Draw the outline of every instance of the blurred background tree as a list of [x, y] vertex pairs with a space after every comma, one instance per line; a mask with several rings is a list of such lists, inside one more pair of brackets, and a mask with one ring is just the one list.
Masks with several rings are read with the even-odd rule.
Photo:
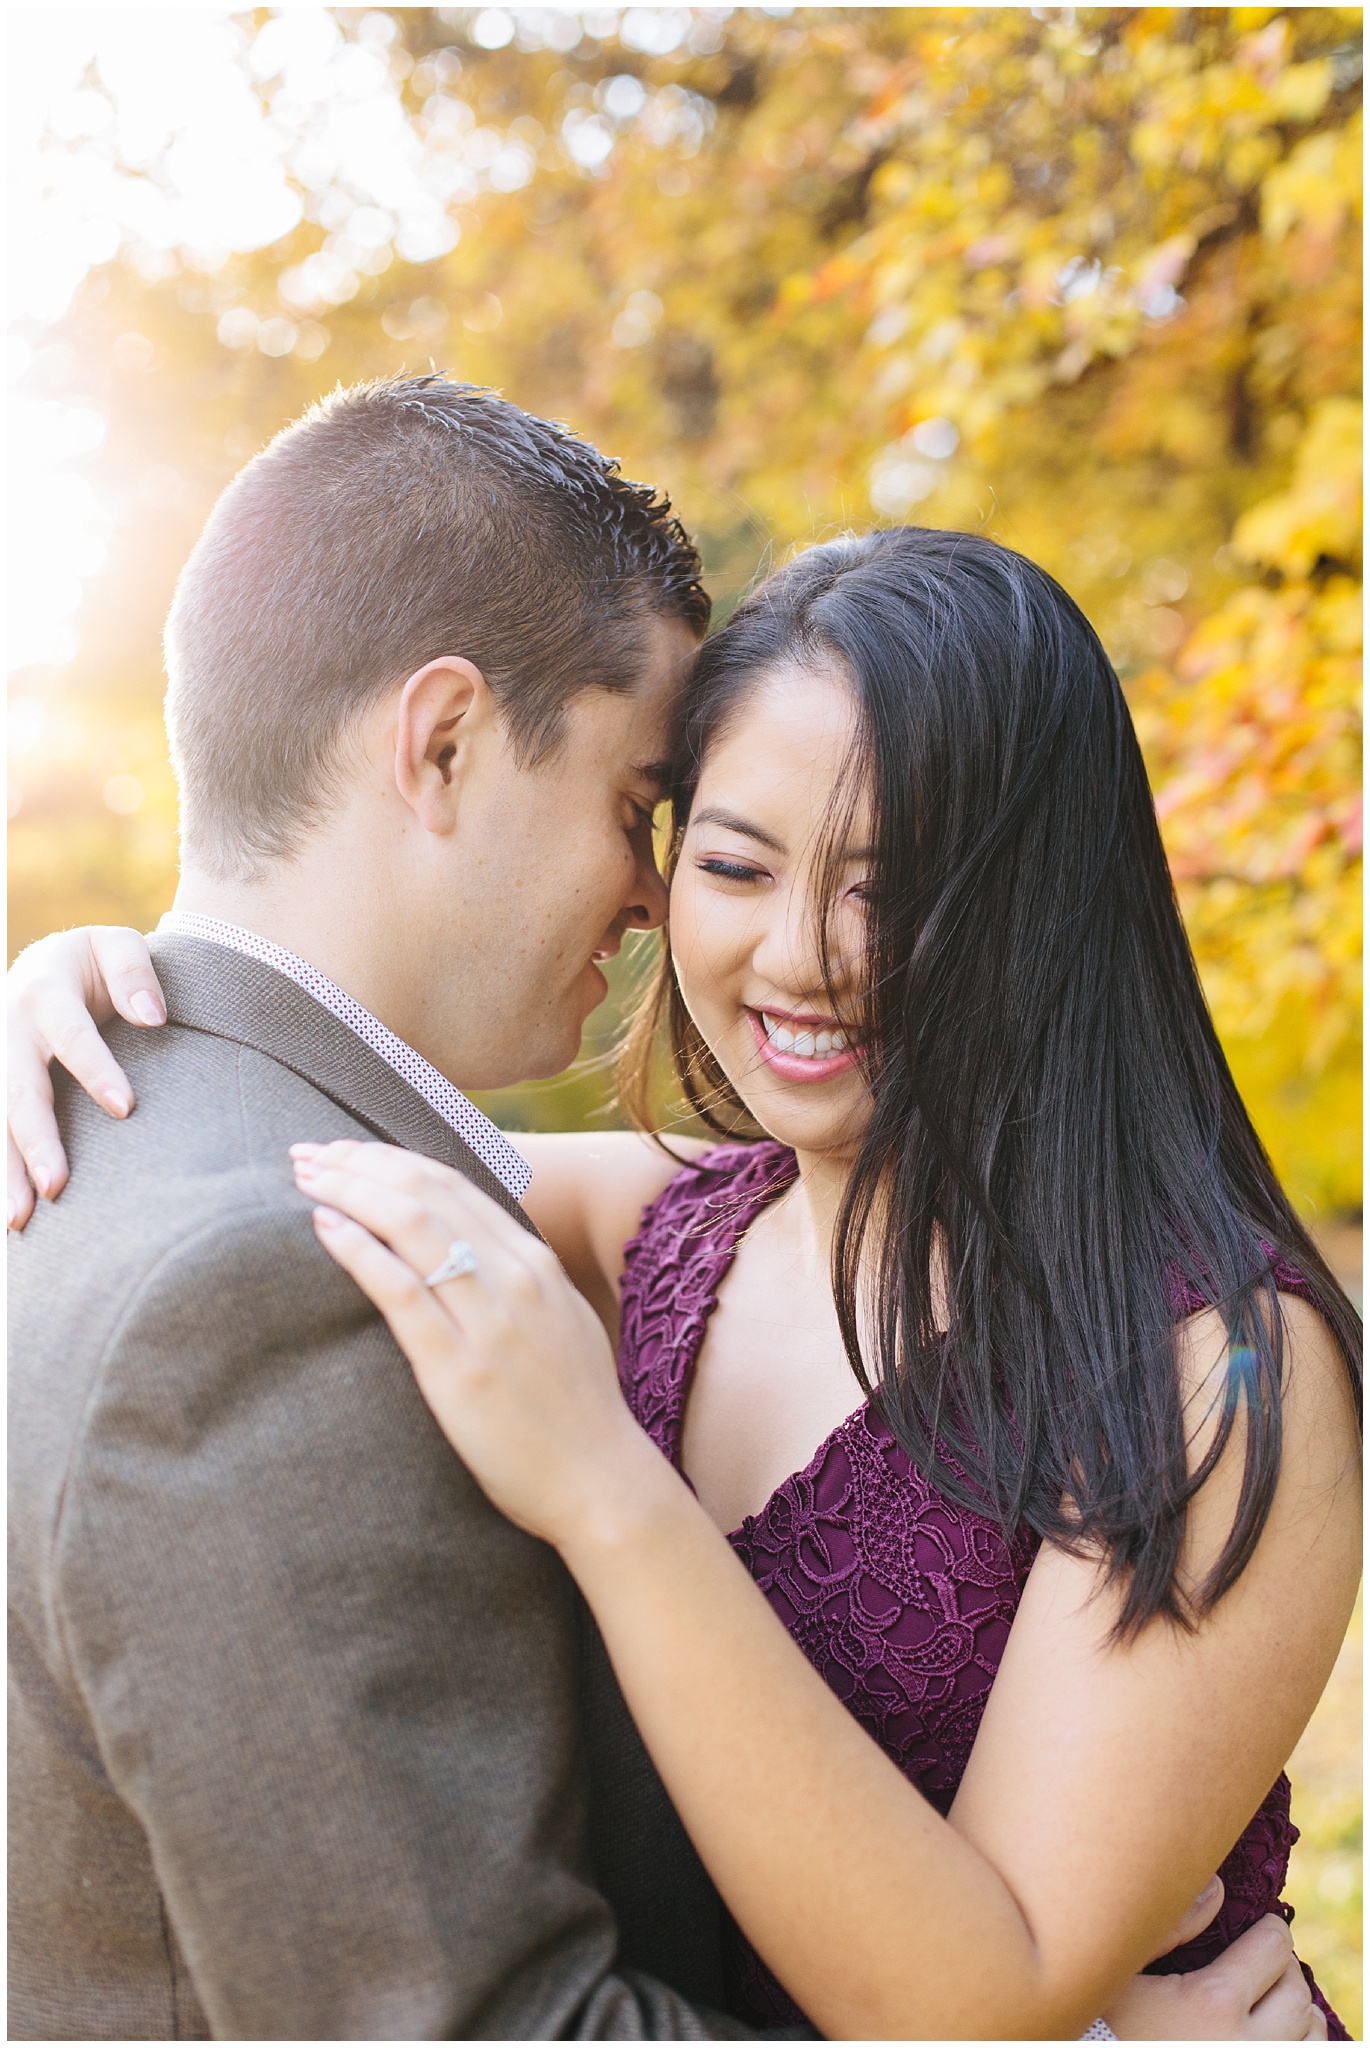
[[[57, 16], [34, 11], [16, 80], [42, 172], [33, 234], [84, 249], [57, 317], [27, 322], [30, 468], [78, 458], [46, 521], [21, 505], [32, 546], [69, 586], [109, 532], [103, 567], [85, 576], [70, 659], [23, 666], [12, 684], [11, 946], [77, 919], [154, 921], [173, 886], [173, 797], [161, 734], [158, 632], [177, 567], [221, 484], [289, 417], [340, 379], [438, 365], [565, 420], [671, 491], [704, 550], [719, 613], [788, 546], [875, 518], [983, 528], [1044, 562], [1097, 621], [1135, 706], [1186, 915], [1222, 1036], [1264, 1136], [1305, 1212], [1323, 1218], [1359, 1208], [1358, 797], [1360, 12], [1353, 9], [293, 9], [184, 19], [111, 10], [79, 50], [58, 50]], [[610, 1099], [607, 1079], [586, 1074], [497, 1104], [511, 1122], [579, 1120]]]
[[[1360, 10], [1349, 8], [323, 8], [11, 9], [10, 132], [18, 153], [15, 658], [11, 687], [11, 946], [83, 919], [153, 924], [175, 886], [174, 795], [161, 727], [160, 628], [178, 567], [222, 484], [284, 423], [339, 380], [439, 367], [566, 421], [670, 492], [703, 547], [718, 617], [786, 549], [848, 526], [903, 520], [988, 531], [1047, 565], [1096, 621], [1132, 700], [1186, 917], [1223, 1040], [1255, 1118], [1300, 1208], [1326, 1229], [1359, 1213]], [[1339, 1736], [1332, 1777], [1313, 1798], [1294, 1889], [1329, 1990], [1357, 2029], [1358, 1809]], [[487, 1103], [514, 1128], [614, 1117], [604, 1058], [561, 1080]], [[586, 1044], [605, 1055], [632, 979], [627, 963]]]

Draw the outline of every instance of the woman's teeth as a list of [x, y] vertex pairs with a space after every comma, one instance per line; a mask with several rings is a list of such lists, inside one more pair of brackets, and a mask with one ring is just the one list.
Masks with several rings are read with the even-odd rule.
[[849, 1042], [846, 1033], [842, 1029], [793, 1030], [761, 1012], [761, 1020], [768, 1040], [777, 1051], [803, 1058], [824, 1058], [833, 1056], [846, 1050]]

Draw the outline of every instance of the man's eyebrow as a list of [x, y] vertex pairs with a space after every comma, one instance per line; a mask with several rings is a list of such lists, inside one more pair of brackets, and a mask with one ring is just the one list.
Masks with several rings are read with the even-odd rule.
[[694, 824], [711, 825], [748, 837], [775, 852], [785, 854], [786, 848], [780, 840], [760, 827], [720, 808], [709, 807], [692, 814], [690, 822]]

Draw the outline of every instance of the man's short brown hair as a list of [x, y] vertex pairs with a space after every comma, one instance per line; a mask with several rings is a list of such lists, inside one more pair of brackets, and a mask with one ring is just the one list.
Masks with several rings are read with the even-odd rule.
[[535, 760], [557, 745], [566, 702], [587, 686], [629, 691], [640, 676], [651, 618], [678, 619], [701, 635], [710, 615], [697, 554], [663, 496], [620, 475], [618, 466], [562, 426], [531, 416], [489, 391], [433, 375], [340, 389], [279, 435], [223, 493], [180, 577], [167, 626], [168, 724], [181, 793], [184, 852], [217, 875], [245, 877], [297, 849], [302, 833], [326, 811], [336, 788], [340, 747], [360, 716], [408, 675], [442, 654], [465, 656], [485, 673], [522, 760]]

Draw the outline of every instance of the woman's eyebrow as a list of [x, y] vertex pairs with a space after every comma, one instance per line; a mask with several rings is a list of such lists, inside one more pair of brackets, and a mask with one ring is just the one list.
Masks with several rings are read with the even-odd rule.
[[781, 841], [760, 827], [718, 807], [708, 807], [692, 815], [690, 821], [691, 825], [710, 825], [748, 837], [773, 851], [783, 854], [786, 849]]

